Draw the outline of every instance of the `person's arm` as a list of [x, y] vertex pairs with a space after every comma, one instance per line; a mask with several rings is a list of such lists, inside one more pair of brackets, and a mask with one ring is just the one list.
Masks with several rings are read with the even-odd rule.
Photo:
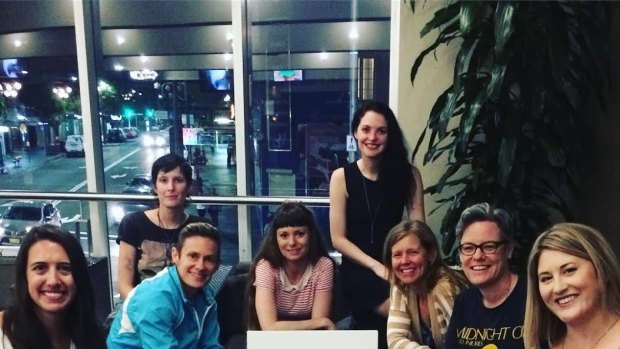
[[174, 336], [173, 331], [179, 319], [178, 318], [182, 307], [180, 300], [175, 300], [173, 294], [157, 289], [149, 288], [151, 289], [137, 289], [131, 297], [125, 301], [128, 302], [124, 313], [119, 315], [127, 318], [130, 322], [140, 343], [140, 347], [144, 349], [175, 349], [179, 348], [178, 339]]
[[396, 286], [391, 286], [391, 292], [389, 310], [387, 325], [387, 340], [389, 349], [430, 349], [429, 347], [411, 340], [411, 334], [412, 320], [408, 311], [406, 295]]
[[134, 285], [133, 285], [135, 273], [135, 268], [136, 248], [125, 241], [121, 241], [119, 246], [118, 269], [117, 281], [121, 300], [125, 300], [129, 292], [133, 289]]
[[[259, 323], [262, 330], [302, 330], [325, 329], [329, 328], [334, 325], [328, 317], [312, 318], [308, 320], [288, 321], [278, 321], [277, 314], [275, 291], [275, 286], [276, 278], [275, 273], [267, 261], [260, 261], [255, 270], [256, 276], [255, 289], [255, 303], [256, 311]], [[269, 279], [269, 285], [267, 285], [267, 279]]]
[[371, 270], [378, 276], [387, 281], [388, 273], [384, 265], [367, 254], [354, 244], [347, 238], [346, 206], [347, 194], [343, 167], [333, 172], [330, 182], [330, 205], [329, 209], [330, 229], [330, 233], [332, 244], [336, 250], [360, 265]]
[[[314, 299], [313, 301], [312, 316], [313, 319], [325, 318], [329, 319], [331, 312], [333, 293], [334, 270], [334, 266], [331, 260], [324, 258], [318, 261], [316, 268], [317, 276], [317, 285], [315, 294], [313, 295]], [[326, 328], [329, 329], [335, 329], [335, 324], [330, 320], [331, 325]]]
[[411, 197], [411, 201], [408, 205], [408, 217], [413, 220], [417, 220], [425, 222], [424, 195], [424, 188], [422, 178], [420, 173], [417, 168], [413, 167], [413, 176], [415, 183], [415, 188], [411, 187], [414, 191]]
[[277, 321], [276, 301], [274, 291], [256, 286], [256, 294], [255, 298], [256, 302], [256, 309], [259, 322], [262, 330], [303, 330], [326, 329], [333, 329], [334, 325], [329, 318], [325, 317], [317, 318], [312, 318], [307, 320], [289, 321]]

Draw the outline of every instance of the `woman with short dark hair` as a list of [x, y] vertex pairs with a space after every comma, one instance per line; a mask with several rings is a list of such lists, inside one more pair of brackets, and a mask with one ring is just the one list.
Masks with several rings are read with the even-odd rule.
[[153, 276], [171, 263], [170, 249], [177, 240], [179, 231], [188, 224], [196, 222], [207, 222], [204, 218], [187, 214], [185, 210], [192, 181], [192, 168], [183, 157], [173, 154], [168, 154], [159, 158], [153, 163], [151, 171], [151, 179], [155, 193], [157, 197], [158, 207], [147, 211], [130, 213], [123, 218], [118, 229], [119, 258], [118, 281], [118, 286], [121, 299], [125, 299], [130, 290], [143, 280]]

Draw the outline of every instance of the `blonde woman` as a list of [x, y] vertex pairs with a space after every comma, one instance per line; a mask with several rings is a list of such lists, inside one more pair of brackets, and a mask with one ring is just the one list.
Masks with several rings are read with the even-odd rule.
[[560, 223], [540, 235], [533, 245], [528, 262], [528, 283], [524, 336], [525, 345], [527, 349], [549, 348], [554, 349], [620, 349], [620, 267], [617, 257], [609, 244], [598, 231], [588, 226], [574, 223]]

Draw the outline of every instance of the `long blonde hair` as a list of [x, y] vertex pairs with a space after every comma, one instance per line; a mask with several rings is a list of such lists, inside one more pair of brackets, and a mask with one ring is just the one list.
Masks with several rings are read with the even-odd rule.
[[530, 349], [539, 349], [542, 340], [550, 345], [556, 343], [566, 335], [566, 325], [546, 307], [540, 295], [538, 287], [538, 266], [541, 253], [545, 250], [559, 251], [591, 261], [596, 271], [597, 281], [600, 287], [602, 308], [620, 315], [620, 265], [617, 257], [609, 244], [601, 234], [593, 228], [585, 225], [574, 223], [561, 223], [555, 225], [540, 235], [534, 243], [528, 259], [528, 280], [524, 335], [525, 348]]

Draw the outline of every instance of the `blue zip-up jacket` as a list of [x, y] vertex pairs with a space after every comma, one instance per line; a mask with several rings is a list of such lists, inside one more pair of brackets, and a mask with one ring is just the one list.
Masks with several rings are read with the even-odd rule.
[[163, 270], [153, 277], [143, 281], [131, 291], [117, 315], [110, 330], [107, 340], [108, 349], [123, 348], [147, 348], [162, 349], [183, 348], [220, 349], [219, 338], [219, 327], [215, 300], [209, 288], [205, 286], [202, 291], [202, 297], [199, 301], [202, 312], [186, 298], [175, 265]]

